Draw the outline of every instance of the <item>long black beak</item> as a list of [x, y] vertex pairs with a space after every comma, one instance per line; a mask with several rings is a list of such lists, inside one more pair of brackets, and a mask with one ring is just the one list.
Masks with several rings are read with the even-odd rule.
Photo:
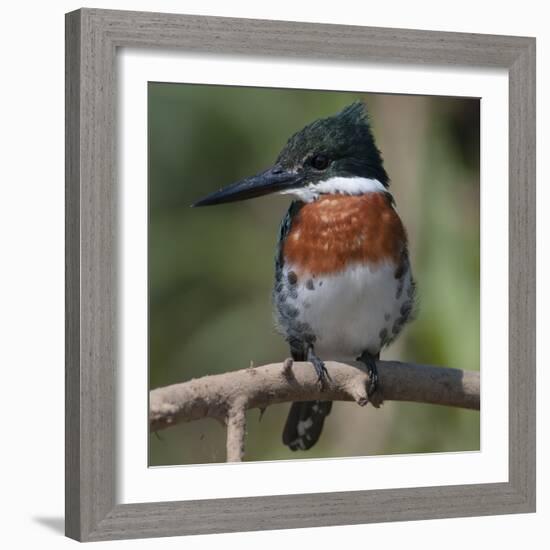
[[207, 206], [249, 199], [295, 187], [300, 184], [300, 178], [298, 174], [286, 171], [277, 165], [263, 172], [235, 183], [210, 194], [191, 205], [194, 207]]

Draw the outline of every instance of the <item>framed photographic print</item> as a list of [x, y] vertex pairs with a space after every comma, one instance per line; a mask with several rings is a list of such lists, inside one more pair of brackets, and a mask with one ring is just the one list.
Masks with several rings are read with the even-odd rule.
[[100, 540], [526, 512], [535, 508], [535, 121], [535, 40], [528, 38], [84, 9], [67, 15], [67, 165], [66, 535], [79, 540]]

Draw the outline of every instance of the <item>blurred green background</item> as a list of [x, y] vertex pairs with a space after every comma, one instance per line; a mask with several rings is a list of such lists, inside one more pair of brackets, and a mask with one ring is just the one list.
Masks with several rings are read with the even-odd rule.
[[[149, 373], [151, 389], [211, 374], [282, 360], [289, 355], [286, 344], [273, 328], [270, 299], [278, 225], [288, 206], [289, 197], [272, 196], [204, 209], [190, 209], [190, 204], [207, 193], [271, 165], [288, 137], [312, 120], [333, 114], [356, 99], [364, 100], [370, 112], [375, 137], [385, 161], [397, 207], [409, 233], [412, 265], [419, 286], [419, 316], [381, 357], [478, 371], [480, 344], [479, 278], [480, 274], [479, 218], [479, 101], [475, 99], [151, 83], [148, 90], [149, 163], [149, 341]], [[249, 411], [245, 460], [295, 459], [383, 454], [478, 450], [480, 445], [479, 413], [434, 405], [388, 402], [379, 409], [338, 402], [333, 408], [318, 444], [308, 452], [295, 454], [282, 444], [281, 435], [289, 404], [271, 406], [261, 418], [258, 410]], [[215, 421], [208, 419], [179, 425], [150, 436], [150, 465], [223, 462], [225, 458], [225, 429]]]

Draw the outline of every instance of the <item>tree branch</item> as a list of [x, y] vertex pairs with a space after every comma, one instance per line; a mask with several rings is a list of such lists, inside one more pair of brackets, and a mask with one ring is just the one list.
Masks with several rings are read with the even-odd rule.
[[[354, 401], [362, 406], [367, 403], [368, 374], [361, 363], [349, 363], [325, 362], [330, 377], [322, 389], [319, 385], [314, 368], [310, 363], [296, 362], [288, 359], [283, 363], [277, 363], [194, 379], [186, 382], [155, 389], [150, 392], [150, 405], [149, 418], [151, 431], [157, 431], [181, 422], [190, 421], [208, 417], [219, 420], [227, 426], [227, 461], [241, 461], [244, 453], [244, 441], [246, 425], [245, 410], [256, 408], [263, 409], [272, 404], [295, 401], [326, 400]], [[373, 405], [378, 406], [385, 400], [407, 401], [450, 406], [479, 410], [480, 390], [479, 372], [386, 361], [378, 361], [378, 367], [380, 391], [370, 398]]]

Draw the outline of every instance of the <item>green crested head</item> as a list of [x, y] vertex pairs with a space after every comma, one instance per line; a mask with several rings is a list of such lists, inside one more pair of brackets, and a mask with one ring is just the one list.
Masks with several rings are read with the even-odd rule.
[[384, 167], [380, 152], [376, 146], [370, 125], [366, 107], [362, 102], [356, 101], [333, 116], [316, 120], [294, 134], [289, 140], [279, 155], [276, 163], [286, 170], [294, 170], [303, 173], [308, 183], [314, 183], [336, 177], [358, 177], [377, 180], [386, 187], [389, 185], [389, 179]]

